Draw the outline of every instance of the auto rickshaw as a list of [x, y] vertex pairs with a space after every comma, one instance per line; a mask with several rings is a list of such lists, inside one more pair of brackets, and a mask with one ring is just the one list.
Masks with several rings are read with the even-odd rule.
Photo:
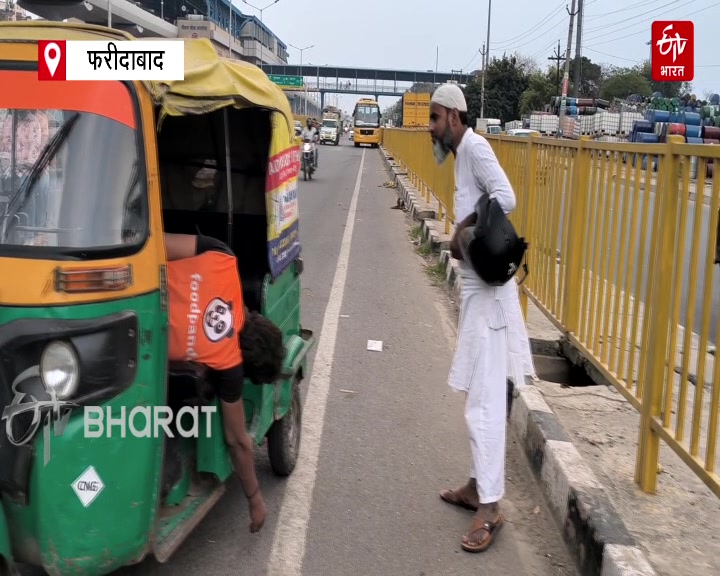
[[[299, 390], [314, 336], [300, 325], [301, 272], [297, 187], [300, 157], [286, 95], [252, 64], [220, 58], [208, 39], [185, 41], [185, 79], [177, 82], [38, 82], [38, 40], [134, 40], [122, 31], [91, 25], [37, 21], [0, 23], [0, 124], [0, 193], [0, 416], [0, 576], [17, 575], [19, 563], [39, 567], [51, 575], [104, 575], [153, 555], [164, 563], [219, 500], [233, 471], [224, 437], [219, 401], [205, 387], [201, 365], [168, 363], [168, 293], [163, 232], [200, 233], [226, 241], [237, 255], [245, 306], [266, 316], [283, 331], [286, 356], [281, 381], [259, 385], [246, 381], [243, 395], [249, 434], [259, 446], [265, 439], [274, 473], [289, 476], [298, 458], [302, 410]], [[168, 406], [176, 414], [200, 406], [197, 436], [183, 437], [193, 424], [178, 418], [170, 435], [155, 422], [147, 435], [150, 413], [137, 413], [124, 429], [119, 423], [131, 409]], [[104, 432], [88, 435], [85, 408], [106, 410]], [[43, 144], [33, 158], [26, 137], [37, 127]]]

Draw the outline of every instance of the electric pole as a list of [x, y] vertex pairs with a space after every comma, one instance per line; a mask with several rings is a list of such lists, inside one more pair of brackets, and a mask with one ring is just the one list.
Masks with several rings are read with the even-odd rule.
[[490, 35], [491, 13], [491, 8], [492, 0], [488, 0], [488, 12], [487, 33], [487, 37], [486, 42], [487, 48], [484, 55], [485, 59], [483, 70], [483, 74], [481, 84], [481, 118], [484, 118], [484, 96], [485, 76], [489, 63]]
[[583, 10], [584, 0], [578, 0], [578, 9], [577, 13], [578, 19], [578, 25], [576, 41], [575, 66], [574, 75], [574, 85], [573, 96], [578, 99], [579, 95], [579, 88], [581, 81], [581, 50], [582, 36]]
[[558, 132], [558, 137], [562, 136], [563, 130], [563, 122], [566, 111], [566, 100], [568, 91], [569, 75], [571, 48], [573, 32], [574, 16], [578, 13], [575, 11], [576, 1], [572, 0], [571, 9], [569, 10], [566, 8], [570, 17], [568, 36], [563, 79], [560, 108]]
[[558, 94], [562, 93], [561, 92], [560, 67], [560, 62], [565, 60], [565, 57], [561, 53], [561, 49], [560, 40], [558, 40], [558, 45], [556, 51], [548, 60], [556, 62], [556, 66], [557, 70], [556, 74], [556, 78]]
[[484, 110], [485, 88], [486, 60], [486, 56], [488, 51], [484, 42], [482, 49], [480, 51], [482, 59], [481, 86], [481, 118], [485, 117], [484, 116]]

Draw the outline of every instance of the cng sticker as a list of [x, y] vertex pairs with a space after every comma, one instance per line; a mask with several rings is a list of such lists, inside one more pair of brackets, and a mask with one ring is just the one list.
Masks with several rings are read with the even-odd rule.
[[102, 481], [93, 466], [90, 466], [81, 476], [77, 478], [71, 486], [81, 502], [86, 508], [96, 499], [105, 487]]

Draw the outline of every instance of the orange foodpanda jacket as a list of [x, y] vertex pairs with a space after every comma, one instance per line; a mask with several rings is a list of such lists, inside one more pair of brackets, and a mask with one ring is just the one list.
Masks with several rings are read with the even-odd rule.
[[168, 262], [167, 270], [169, 294], [169, 361], [196, 362], [217, 370], [233, 368], [242, 363], [242, 355], [238, 337], [246, 320], [236, 257], [216, 251], [207, 251], [194, 257]]

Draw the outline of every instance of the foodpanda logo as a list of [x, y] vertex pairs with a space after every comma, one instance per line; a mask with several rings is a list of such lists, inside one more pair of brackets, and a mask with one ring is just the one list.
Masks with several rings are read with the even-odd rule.
[[233, 327], [232, 304], [225, 301], [219, 298], [213, 298], [205, 309], [203, 327], [206, 337], [212, 342], [218, 342], [224, 338], [233, 336]]

